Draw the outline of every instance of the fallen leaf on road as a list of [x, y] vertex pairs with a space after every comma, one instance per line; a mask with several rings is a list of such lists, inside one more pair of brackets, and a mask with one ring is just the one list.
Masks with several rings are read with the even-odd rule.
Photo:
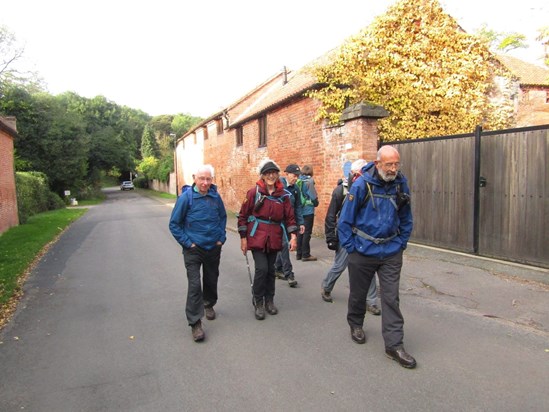
[[129, 337], [131, 340], [134, 340], [134, 336], [133, 335]]

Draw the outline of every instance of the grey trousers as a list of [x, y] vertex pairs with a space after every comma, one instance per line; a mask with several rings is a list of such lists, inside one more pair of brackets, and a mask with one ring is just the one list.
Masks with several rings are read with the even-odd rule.
[[[349, 256], [345, 248], [338, 246], [333, 264], [322, 282], [322, 287], [326, 292], [331, 292], [340, 276], [344, 272], [348, 265]], [[377, 284], [374, 276], [369, 287], [366, 299], [368, 306], [377, 305]]]
[[404, 320], [399, 307], [399, 284], [402, 265], [402, 251], [396, 254], [383, 259], [362, 255], [358, 252], [350, 253], [348, 266], [350, 291], [349, 295], [347, 319], [348, 323], [351, 327], [363, 327], [366, 309], [366, 296], [372, 279], [377, 271], [380, 285], [382, 328], [382, 333], [386, 348], [392, 349], [403, 344], [403, 330]]

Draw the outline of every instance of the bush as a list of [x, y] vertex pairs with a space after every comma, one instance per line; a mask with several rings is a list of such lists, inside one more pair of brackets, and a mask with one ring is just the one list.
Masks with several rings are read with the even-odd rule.
[[44, 173], [38, 172], [16, 172], [16, 189], [19, 220], [20, 224], [26, 223], [29, 217], [42, 212], [65, 207], [63, 200], [56, 194], [50, 191], [47, 177]]
[[148, 180], [144, 177], [140, 176], [140, 177], [134, 179], [133, 182], [135, 187], [141, 188], [145, 188], [145, 189], [149, 188]]
[[98, 185], [97, 187], [93, 185], [89, 185], [79, 189], [75, 194], [75, 198], [78, 200], [84, 200], [99, 199], [104, 198], [104, 194], [101, 191], [101, 189]]

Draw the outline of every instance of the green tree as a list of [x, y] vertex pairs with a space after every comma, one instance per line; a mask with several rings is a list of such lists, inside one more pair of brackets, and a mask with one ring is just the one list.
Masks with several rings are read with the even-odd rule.
[[86, 185], [86, 181], [88, 161], [88, 145], [89, 141], [82, 118], [72, 113], [67, 112], [65, 107], [51, 95], [44, 93], [34, 96], [36, 113], [38, 113], [41, 126], [41, 133], [37, 136], [33, 136], [33, 143], [35, 151], [32, 161], [34, 170], [43, 172], [48, 176], [52, 190], [61, 195], [65, 189], [80, 189]]
[[204, 118], [193, 116], [189, 114], [179, 114], [175, 115], [171, 124], [171, 129], [174, 134], [178, 137], [182, 136], [188, 131], [195, 125], [201, 122]]
[[518, 48], [528, 48], [525, 35], [515, 32], [497, 32], [488, 28], [486, 24], [483, 24], [480, 28], [476, 30], [475, 34], [493, 50], [505, 53]]
[[157, 138], [158, 139], [162, 138], [169, 135], [172, 131], [171, 126], [174, 116], [172, 115], [161, 115], [159, 116], [155, 116], [150, 120], [149, 125], [154, 131]]
[[511, 125], [513, 109], [510, 102], [492, 103], [491, 96], [494, 92], [493, 80], [495, 75], [506, 75], [485, 45], [478, 37], [464, 33], [453, 18], [444, 13], [437, 0], [401, 0], [388, 9], [387, 13], [379, 17], [367, 28], [347, 41], [329, 57], [329, 63], [313, 65], [311, 72], [324, 87], [307, 93], [311, 97], [318, 99], [322, 104], [317, 114], [317, 119], [326, 119], [333, 124], [339, 122], [342, 110], [349, 104], [368, 102], [385, 107], [390, 113], [390, 117], [380, 120], [379, 129], [381, 138], [386, 141], [412, 139], [422, 137], [471, 132], [479, 123], [488, 129]]
[[155, 137], [154, 132], [151, 127], [148, 125], [144, 127], [141, 143], [141, 154], [143, 159], [150, 157], [158, 158], [159, 152], [158, 145]]

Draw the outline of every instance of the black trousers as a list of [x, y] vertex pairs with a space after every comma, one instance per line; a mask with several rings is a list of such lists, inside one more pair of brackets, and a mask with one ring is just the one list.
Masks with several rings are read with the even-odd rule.
[[254, 302], [260, 303], [264, 301], [273, 301], [275, 293], [275, 269], [274, 265], [278, 251], [274, 251], [268, 252], [253, 250], [252, 253], [254, 259], [255, 269], [253, 285]]
[[[184, 261], [188, 280], [188, 285], [186, 307], [186, 315], [189, 325], [193, 325], [204, 316], [204, 307], [213, 307], [216, 303], [218, 299], [217, 288], [219, 273], [219, 267], [221, 252], [221, 246], [217, 246], [210, 250], [206, 250], [196, 246], [192, 248], [183, 248]], [[203, 271], [202, 282], [201, 281], [200, 270], [202, 266]]]
[[301, 257], [303, 258], [311, 256], [310, 243], [314, 221], [314, 214], [309, 215], [303, 215], [304, 221], [305, 230], [303, 234], [298, 234], [297, 239], [297, 257]]
[[382, 333], [386, 348], [394, 348], [403, 344], [403, 330], [404, 320], [399, 307], [399, 285], [403, 251], [383, 259], [362, 255], [356, 252], [350, 254], [348, 267], [350, 292], [349, 294], [347, 320], [351, 327], [363, 327], [366, 310], [366, 297], [373, 275], [377, 272], [380, 285], [382, 328]]

